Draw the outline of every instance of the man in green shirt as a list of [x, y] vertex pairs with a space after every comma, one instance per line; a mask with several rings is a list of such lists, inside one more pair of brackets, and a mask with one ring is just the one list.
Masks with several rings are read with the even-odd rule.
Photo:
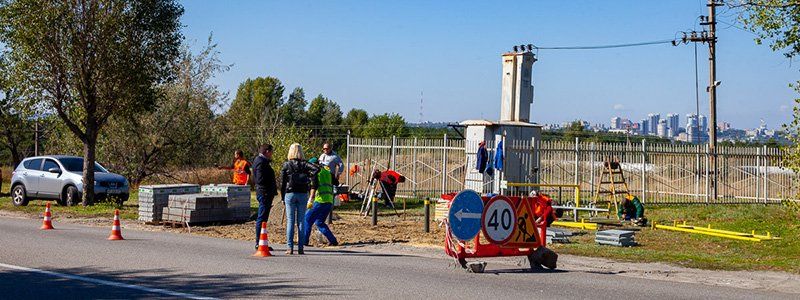
[[[320, 233], [324, 235], [328, 240], [330, 245], [334, 246], [338, 245], [338, 241], [325, 222], [333, 207], [334, 188], [332, 182], [332, 175], [329, 166], [321, 166], [317, 176], [312, 181], [312, 187], [307, 207], [308, 209], [305, 216], [305, 241], [308, 241], [311, 233], [312, 224], [316, 225]], [[318, 158], [311, 158], [308, 162], [314, 164], [318, 163]]]
[[644, 217], [644, 207], [640, 200], [637, 197], [630, 194], [627, 194], [618, 209], [618, 217], [626, 221], [630, 221], [637, 225], [646, 225], [646, 220]]

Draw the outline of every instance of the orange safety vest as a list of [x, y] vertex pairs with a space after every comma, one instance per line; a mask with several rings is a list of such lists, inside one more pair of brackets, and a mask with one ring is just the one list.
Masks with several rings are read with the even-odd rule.
[[250, 164], [247, 160], [243, 159], [238, 159], [234, 162], [233, 169], [233, 176], [232, 180], [234, 184], [241, 185], [247, 185], [248, 183], [249, 176], [246, 172], [246, 168], [250, 166]]

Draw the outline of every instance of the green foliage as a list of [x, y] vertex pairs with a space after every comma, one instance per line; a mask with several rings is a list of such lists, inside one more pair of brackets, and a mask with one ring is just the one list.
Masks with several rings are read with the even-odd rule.
[[368, 124], [369, 118], [368, 114], [365, 110], [361, 109], [356, 109], [354, 108], [349, 111], [343, 121], [343, 125], [346, 125], [346, 129], [350, 130], [352, 136], [361, 136], [363, 131], [362, 127]]
[[312, 100], [307, 113], [308, 119], [308, 125], [338, 126], [342, 124], [342, 114], [340, 106], [335, 101], [326, 98], [321, 94]]
[[289, 96], [286, 102], [280, 109], [280, 113], [282, 117], [282, 124], [289, 125], [301, 125], [306, 124], [306, 107], [308, 103], [305, 99], [305, 94], [303, 89], [299, 87], [296, 87]]
[[108, 133], [103, 135], [100, 144], [100, 158], [108, 164], [114, 166], [114, 170], [126, 176], [135, 185], [150, 176], [167, 174], [171, 171], [210, 164], [214, 156], [212, 150], [219, 146], [215, 139], [216, 129], [214, 109], [220, 107], [225, 98], [211, 81], [216, 74], [226, 71], [230, 68], [220, 64], [216, 47], [209, 38], [207, 46], [197, 55], [192, 54], [188, 47], [184, 47], [181, 57], [173, 66], [176, 80], [167, 84], [162, 87], [165, 97], [155, 110], [134, 116], [124, 116], [113, 120], [109, 125]]
[[[171, 64], [178, 55], [182, 38], [180, 20], [184, 8], [174, 0], [126, 1], [122, 0], [70, 1], [25, 0], [10, 0], [0, 3], [0, 38], [5, 45], [11, 68], [12, 81], [32, 108], [54, 111], [70, 131], [83, 143], [85, 165], [90, 166], [94, 163], [97, 140], [102, 129], [112, 117], [146, 111], [154, 107], [162, 97], [157, 85], [171, 79]], [[93, 200], [93, 185], [86, 185], [82, 203], [86, 205]], [[94, 173], [87, 167], [83, 177], [84, 182], [94, 182]]]
[[25, 107], [21, 105], [17, 89], [14, 88], [7, 69], [9, 66], [4, 58], [0, 55], [0, 150], [0, 155], [9, 157], [13, 167], [16, 166], [28, 153], [33, 144], [34, 134], [31, 130], [34, 126], [33, 122], [28, 118], [29, 112], [25, 112]]
[[[752, 0], [736, 2], [730, 6], [742, 9], [739, 18], [748, 30], [755, 32], [758, 36], [755, 40], [758, 45], [767, 42], [773, 51], [782, 51], [784, 56], [790, 59], [800, 56], [800, 1], [792, 0]], [[800, 172], [800, 98], [796, 98], [794, 104], [791, 122], [783, 126], [786, 136], [790, 143], [785, 149], [786, 155], [784, 159], [785, 164], [796, 172]], [[800, 79], [789, 86], [800, 94]]]
[[406, 136], [408, 130], [404, 118], [398, 114], [394, 113], [388, 113], [380, 115], [375, 115], [371, 117], [363, 131], [363, 135], [366, 137], [388, 137], [395, 136], [402, 137]]

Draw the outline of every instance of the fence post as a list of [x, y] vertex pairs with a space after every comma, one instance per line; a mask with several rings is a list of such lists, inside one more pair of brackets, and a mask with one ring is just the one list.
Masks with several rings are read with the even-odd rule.
[[574, 149], [575, 153], [574, 162], [575, 163], [574, 170], [574, 184], [577, 185], [580, 183], [579, 178], [579, 139], [577, 136], [575, 139], [575, 145]]
[[590, 145], [590, 158], [589, 162], [590, 168], [590, 198], [593, 198], [594, 196], [595, 185], [594, 181], [595, 179], [594, 175], [595, 171], [594, 169], [595, 163], [595, 154], [596, 150], [594, 141]]
[[756, 159], [755, 180], [755, 193], [754, 202], [758, 202], [760, 195], [760, 176], [759, 176], [761, 172], [761, 159], [762, 155], [761, 148], [757, 148], [756, 151]]
[[707, 205], [710, 201], [710, 177], [709, 171], [710, 161], [710, 152], [709, 145], [707, 142], [706, 147], [706, 154], [705, 175], [705, 192], [704, 192], [706, 203]]
[[443, 141], [443, 145], [442, 149], [443, 153], [442, 167], [441, 171], [442, 179], [441, 194], [445, 194], [446, 192], [447, 174], [447, 143], [448, 139], [447, 138], [447, 134], [444, 134]]
[[534, 183], [539, 183], [539, 171], [538, 160], [536, 160], [536, 154], [535, 141], [536, 143], [535, 136], [531, 138], [530, 150], [530, 154], [529, 169], [530, 167], [529, 172], [531, 172], [532, 170], [533, 176], [531, 176], [531, 182]]
[[765, 145], [764, 144], [762, 154], [764, 155], [763, 164], [764, 165], [763, 186], [764, 204], [768, 204], [768, 162], [769, 164], [767, 153], [767, 146]]
[[642, 193], [642, 202], [645, 203], [647, 202], [647, 188], [646, 165], [646, 160], [647, 156], [646, 149], [646, 140], [642, 138], [641, 145], [641, 152], [642, 150], [641, 159], [642, 163], [641, 168]]
[[392, 137], [392, 141], [390, 153], [391, 153], [390, 165], [390, 169], [395, 170], [396, 168], [396, 149], [397, 141], [396, 136], [393, 135]]
[[425, 219], [424, 230], [427, 233], [431, 232], [430, 231], [430, 200], [429, 198], [425, 198], [424, 203], [424, 217]]
[[413, 145], [412, 150], [412, 162], [413, 160], [412, 169], [412, 184], [413, 194], [415, 198], [418, 196], [417, 189], [417, 163], [418, 165], [417, 156], [417, 137], [414, 137]]
[[696, 177], [695, 184], [695, 201], [698, 202], [700, 201], [700, 187], [701, 177], [700, 152], [701, 150], [700, 145], [696, 145], [696, 162], [695, 167], [696, 165], [695, 172]]
[[351, 154], [350, 141], [351, 143], [350, 136], [350, 130], [347, 131], [346, 142], [346, 149], [345, 164], [345, 168], [344, 173], [345, 173], [347, 177], [345, 182], [348, 187], [350, 186], [350, 172], [349, 174], [350, 166], [350, 161], [349, 159]]

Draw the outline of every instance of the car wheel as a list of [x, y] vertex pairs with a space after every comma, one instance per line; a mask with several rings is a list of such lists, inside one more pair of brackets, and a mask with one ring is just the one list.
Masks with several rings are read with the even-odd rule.
[[67, 206], [73, 206], [75, 205], [81, 201], [81, 197], [80, 193], [77, 189], [77, 188], [73, 186], [68, 186], [64, 195], [64, 201]]
[[14, 206], [27, 206], [27, 205], [29, 201], [28, 197], [26, 195], [25, 187], [21, 184], [14, 187], [11, 194], [12, 194], [12, 201]]

